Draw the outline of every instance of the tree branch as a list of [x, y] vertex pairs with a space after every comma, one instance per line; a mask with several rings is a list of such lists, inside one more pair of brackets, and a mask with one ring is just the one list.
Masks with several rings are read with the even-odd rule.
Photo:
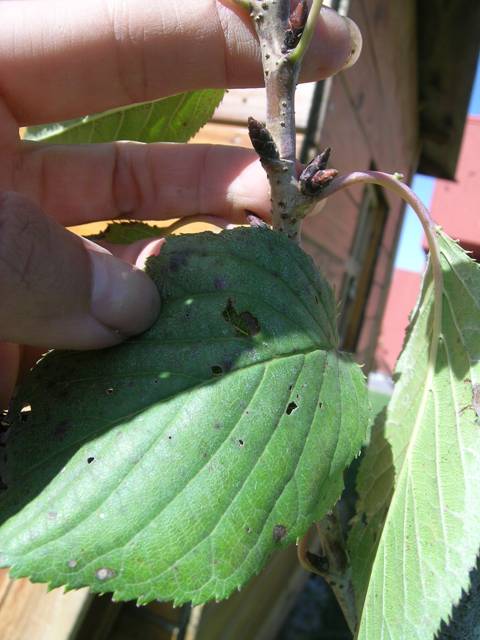
[[308, 13], [306, 0], [302, 0], [291, 14], [290, 9], [290, 0], [258, 0], [250, 3], [252, 17], [260, 44], [267, 100], [267, 121], [265, 126], [251, 117], [249, 121], [249, 130], [253, 145], [259, 155], [268, 177], [271, 189], [273, 227], [298, 242], [301, 221], [315, 205], [317, 191], [324, 187], [329, 178], [324, 174], [325, 181], [310, 184], [317, 184], [316, 188], [309, 190], [302, 188], [302, 182], [298, 180], [296, 162], [296, 138], [294, 96], [303, 55], [313, 35], [316, 22], [322, 3], [314, 0], [313, 12]]
[[321, 556], [308, 552], [307, 535], [299, 541], [297, 547], [297, 553], [300, 563], [306, 570], [322, 577], [331, 588], [340, 607], [350, 630], [354, 635], [358, 621], [354, 592], [351, 575], [351, 569], [341, 526], [334, 510], [323, 518], [321, 522], [315, 524], [320, 540], [320, 546]]

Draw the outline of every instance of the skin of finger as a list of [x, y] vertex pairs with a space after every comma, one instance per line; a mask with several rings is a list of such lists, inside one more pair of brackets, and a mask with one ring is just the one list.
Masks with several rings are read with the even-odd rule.
[[[262, 86], [262, 77], [258, 43], [245, 11], [229, 0], [159, 0], [155, 2], [132, 0], [83, 0], [79, 2], [25, 0], [21, 2], [0, 3], [0, 93], [20, 124], [33, 124], [70, 118], [135, 102], [141, 102], [192, 89], [210, 87], [241, 87]], [[321, 79], [340, 70], [351, 55], [351, 36], [346, 22], [334, 12], [324, 11], [302, 73], [302, 81]]]
[[0, 198], [0, 260], [2, 264], [0, 271], [0, 340], [37, 346], [80, 349], [110, 346], [125, 338], [122, 334], [97, 320], [91, 313], [92, 275], [90, 258], [81, 240], [43, 214], [33, 203], [23, 196], [12, 193], [1, 193]]
[[[4, 342], [0, 342], [0, 410], [7, 408], [15, 387], [38, 360], [49, 348], [27, 347], [21, 345]], [[117, 245], [106, 243], [101, 243], [104, 247], [117, 257], [141, 268], [145, 268], [145, 263], [148, 257], [158, 255], [165, 240], [144, 240], [126, 245]]]
[[267, 218], [270, 212], [270, 192], [266, 175], [254, 150], [236, 147], [199, 144], [182, 145], [157, 143], [147, 145], [130, 141], [107, 144], [71, 146], [24, 144], [16, 157], [4, 159], [4, 168], [9, 162], [12, 168], [5, 171], [3, 185], [0, 171], [0, 189], [14, 189], [26, 194], [59, 222], [67, 226], [120, 217], [157, 220], [200, 214], [217, 215], [235, 222], [245, 222], [245, 209], [251, 210], [260, 217]]

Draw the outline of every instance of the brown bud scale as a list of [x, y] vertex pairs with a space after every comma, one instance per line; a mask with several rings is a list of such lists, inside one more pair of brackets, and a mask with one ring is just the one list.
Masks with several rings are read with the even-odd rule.
[[264, 124], [252, 117], [249, 117], [248, 122], [248, 129], [251, 142], [253, 147], [262, 161], [269, 162], [276, 161], [280, 159], [279, 151], [274, 141], [272, 136]]

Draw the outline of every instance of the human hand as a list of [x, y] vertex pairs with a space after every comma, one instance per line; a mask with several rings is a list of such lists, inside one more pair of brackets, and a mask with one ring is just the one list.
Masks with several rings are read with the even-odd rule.
[[[154, 284], [134, 263], [159, 250], [159, 242], [142, 243], [116, 256], [66, 231], [64, 226], [115, 218], [159, 219], [199, 214], [220, 215], [233, 221], [243, 221], [245, 208], [265, 218], [269, 208], [268, 184], [253, 151], [238, 148], [191, 145], [142, 144], [127, 142], [74, 147], [20, 142], [18, 127], [56, 121], [199, 88], [261, 86], [262, 76], [258, 45], [247, 16], [232, 0], [134, 1], [85, 0], [81, 3], [25, 0], [0, 4], [0, 341], [0, 409], [6, 405], [21, 369], [21, 344], [45, 348], [89, 349], [109, 346], [146, 329], [157, 316], [160, 303]], [[354, 24], [329, 11], [324, 11], [302, 73], [302, 80], [316, 80], [332, 74], [356, 60], [362, 43]]]

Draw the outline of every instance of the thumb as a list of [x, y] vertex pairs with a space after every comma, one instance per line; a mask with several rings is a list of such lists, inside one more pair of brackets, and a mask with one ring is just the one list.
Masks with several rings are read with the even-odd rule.
[[140, 270], [112, 256], [109, 252], [70, 233], [51, 218], [43, 214], [36, 205], [22, 195], [12, 192], [0, 193], [0, 340], [50, 348], [85, 349], [106, 347], [119, 343], [128, 336], [139, 333], [150, 326], [158, 314], [160, 303], [158, 291], [148, 276]]

